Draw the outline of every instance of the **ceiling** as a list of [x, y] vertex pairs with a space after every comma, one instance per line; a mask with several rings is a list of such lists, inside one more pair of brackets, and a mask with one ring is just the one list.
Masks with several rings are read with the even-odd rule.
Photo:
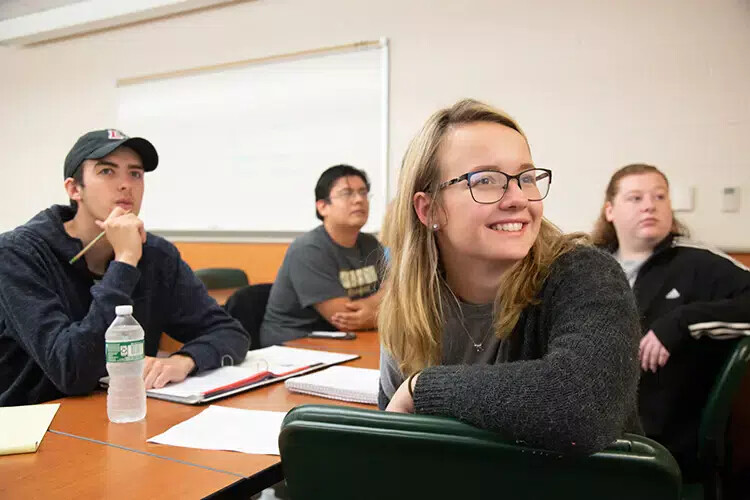
[[59, 7], [78, 3], [85, 0], [0, 0], [0, 21], [40, 12]]

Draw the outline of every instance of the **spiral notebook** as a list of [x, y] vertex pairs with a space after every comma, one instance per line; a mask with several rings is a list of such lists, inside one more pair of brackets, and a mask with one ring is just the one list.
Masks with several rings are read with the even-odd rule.
[[379, 371], [375, 369], [370, 369], [341, 366], [333, 366], [324, 370], [286, 380], [285, 385], [289, 391], [345, 401], [377, 405], [377, 401], [379, 382]]

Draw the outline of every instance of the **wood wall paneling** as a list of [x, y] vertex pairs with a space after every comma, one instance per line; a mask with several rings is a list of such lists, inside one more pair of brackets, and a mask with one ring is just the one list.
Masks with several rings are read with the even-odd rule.
[[252, 284], [273, 282], [280, 267], [289, 244], [285, 243], [224, 243], [202, 242], [174, 242], [184, 259], [193, 270], [211, 267], [225, 267], [238, 268], [244, 270]]
[[[230, 267], [242, 269], [246, 272], [251, 283], [260, 283], [273, 282], [289, 245], [288, 243], [225, 243], [203, 242], [174, 242], [184, 259], [192, 269], [197, 269], [209, 267]], [[750, 268], [750, 253], [736, 253], [730, 255]]]

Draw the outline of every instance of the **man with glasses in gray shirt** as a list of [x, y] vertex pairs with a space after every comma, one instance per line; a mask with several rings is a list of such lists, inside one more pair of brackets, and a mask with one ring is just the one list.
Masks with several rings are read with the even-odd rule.
[[323, 172], [316, 185], [316, 216], [323, 221], [322, 225], [299, 237], [290, 245], [271, 291], [260, 333], [262, 346], [277, 345], [289, 340], [306, 336], [313, 331], [326, 330], [350, 331], [371, 329], [376, 326], [376, 316], [381, 296], [379, 288], [383, 277], [383, 248], [374, 236], [360, 232], [369, 216], [369, 181], [365, 172], [348, 165], [336, 165]]

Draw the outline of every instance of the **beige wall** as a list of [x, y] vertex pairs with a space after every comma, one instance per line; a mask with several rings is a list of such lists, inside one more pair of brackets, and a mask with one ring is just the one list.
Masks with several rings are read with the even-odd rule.
[[[0, 162], [4, 183], [0, 230], [10, 229], [52, 202], [64, 201], [61, 170], [63, 157], [81, 131], [113, 125], [116, 117], [114, 81], [121, 78], [384, 37], [391, 39], [391, 159], [392, 187], [406, 143], [430, 112], [465, 95], [484, 99], [504, 108], [519, 119], [529, 135], [537, 164], [555, 169], [553, 190], [545, 206], [548, 216], [567, 230], [588, 230], [597, 212], [605, 182], [616, 167], [638, 160], [660, 165], [676, 184], [697, 185], [696, 211], [682, 216], [699, 238], [727, 248], [750, 248], [750, 4], [744, 0], [618, 0], [606, 2], [594, 0], [478, 0], [452, 1], [258, 0], [31, 48], [0, 48]], [[723, 186], [742, 186], [742, 213], [721, 214], [718, 195]]]

